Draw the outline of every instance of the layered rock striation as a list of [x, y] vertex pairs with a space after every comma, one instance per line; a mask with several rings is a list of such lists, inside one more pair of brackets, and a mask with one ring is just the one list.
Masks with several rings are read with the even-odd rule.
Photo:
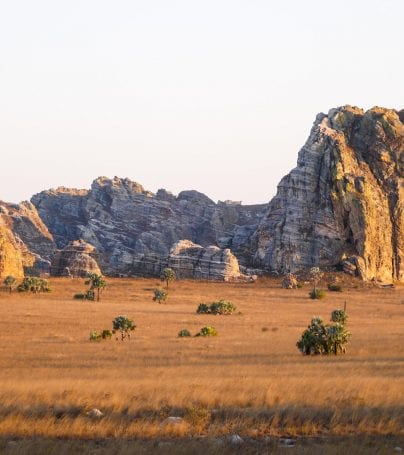
[[211, 280], [230, 281], [243, 279], [244, 275], [241, 274], [237, 258], [231, 253], [230, 249], [221, 249], [216, 246], [203, 247], [188, 240], [183, 240], [176, 243], [171, 250], [168, 259], [168, 266], [174, 270], [178, 278], [190, 278], [206, 280]]
[[[23, 202], [19, 204], [9, 204], [0, 201], [0, 222], [3, 226], [3, 235], [4, 239], [3, 244], [9, 243], [9, 250], [13, 249], [17, 251], [13, 255], [15, 265], [18, 261], [19, 266], [12, 266], [16, 273], [21, 277], [24, 273], [36, 275], [49, 272], [50, 260], [55, 250], [55, 244], [52, 236], [38, 214], [34, 205], [29, 202]], [[8, 235], [4, 234], [7, 229]]]
[[95, 257], [95, 248], [88, 243], [80, 239], [69, 243], [66, 247], [56, 252], [52, 260], [50, 271], [51, 276], [61, 276], [78, 277], [85, 278], [90, 273], [102, 274]]
[[404, 137], [403, 112], [376, 107], [366, 112], [356, 107], [344, 106], [318, 115], [307, 141], [299, 153], [297, 166], [279, 183], [277, 194], [270, 203], [263, 219], [251, 239], [255, 266], [280, 272], [291, 272], [314, 265], [323, 267], [342, 265], [366, 280], [374, 279], [383, 281], [404, 280], [404, 190], [403, 185]]
[[145, 190], [141, 185], [126, 179], [100, 177], [94, 181], [89, 191], [60, 188], [39, 193], [31, 199], [52, 234], [58, 248], [63, 248], [70, 242], [77, 239], [82, 239], [94, 246], [99, 254], [100, 266], [106, 275], [155, 275], [158, 260], [167, 258], [173, 244], [183, 239], [187, 239], [203, 246], [215, 245], [221, 248], [231, 248], [239, 257], [241, 261], [248, 261], [251, 255], [246, 240], [256, 229], [264, 211], [265, 205], [250, 206], [228, 203], [215, 203], [205, 195], [196, 191], [183, 191], [177, 197], [163, 189], [154, 194]]

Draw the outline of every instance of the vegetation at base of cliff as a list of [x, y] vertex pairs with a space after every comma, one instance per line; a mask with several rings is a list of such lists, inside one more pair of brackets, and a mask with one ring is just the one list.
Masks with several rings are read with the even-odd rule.
[[9, 289], [9, 293], [11, 293], [14, 286], [16, 285], [17, 281], [15, 277], [11, 275], [9, 275], [4, 279], [3, 284]]
[[97, 292], [97, 301], [101, 300], [100, 299], [100, 295], [103, 290], [107, 285], [107, 283], [104, 276], [94, 273], [88, 273], [88, 278], [85, 282], [86, 285], [90, 285], [90, 291]]
[[176, 279], [176, 275], [173, 269], [171, 268], [165, 268], [162, 273], [160, 278], [161, 280], [166, 282], [166, 287], [168, 290], [169, 286], [169, 283], [175, 281]]
[[326, 298], [327, 295], [325, 291], [321, 289], [317, 289], [309, 292], [309, 297], [312, 299], [322, 299]]
[[341, 285], [334, 283], [329, 283], [327, 286], [328, 290], [331, 292], [342, 292], [343, 290]]
[[48, 280], [42, 278], [36, 277], [25, 277], [22, 282], [17, 288], [18, 292], [27, 292], [38, 293], [49, 292], [51, 291]]

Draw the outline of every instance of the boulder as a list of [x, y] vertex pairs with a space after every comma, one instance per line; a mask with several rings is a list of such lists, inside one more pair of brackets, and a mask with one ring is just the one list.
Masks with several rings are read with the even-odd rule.
[[230, 281], [239, 279], [243, 276], [240, 272], [237, 258], [232, 253], [229, 249], [222, 249], [216, 246], [203, 247], [188, 240], [181, 240], [172, 246], [168, 259], [168, 266], [174, 270], [178, 278], [188, 278], [212, 280]]
[[89, 273], [101, 274], [101, 271], [96, 261], [93, 256], [95, 251], [94, 247], [81, 239], [70, 242], [66, 247], [61, 250], [57, 251], [52, 260], [50, 272], [52, 276], [63, 276], [80, 277], [84, 278], [88, 276]]

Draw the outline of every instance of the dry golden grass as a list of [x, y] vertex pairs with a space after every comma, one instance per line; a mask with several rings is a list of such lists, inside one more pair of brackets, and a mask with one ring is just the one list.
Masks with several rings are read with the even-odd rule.
[[[198, 437], [216, 438], [233, 433], [262, 442], [265, 438], [285, 435], [310, 438], [315, 436], [340, 437], [344, 444], [353, 444], [349, 437], [380, 438], [379, 449], [391, 450], [386, 437], [400, 440], [404, 424], [403, 365], [404, 289], [349, 288], [342, 293], [328, 293], [326, 300], [314, 301], [308, 298], [308, 287], [298, 290], [282, 290], [278, 280], [263, 279], [254, 284], [237, 284], [178, 281], [170, 287], [168, 303], [160, 305], [152, 301], [153, 289], [162, 284], [156, 279], [111, 279], [100, 303], [72, 300], [73, 294], [84, 289], [83, 280], [52, 279], [52, 293], [36, 295], [0, 293], [2, 316], [0, 323], [0, 434], [4, 443], [3, 450], [12, 453], [34, 453], [38, 441], [55, 446], [52, 438], [90, 439], [120, 438], [122, 451], [113, 453], [140, 453], [165, 438], [191, 439], [182, 453], [198, 453]], [[350, 328], [353, 336], [346, 355], [335, 357], [303, 357], [294, 344], [314, 314], [327, 319], [333, 309], [343, 307], [346, 300]], [[90, 330], [111, 328], [111, 322], [119, 313], [133, 317], [137, 327], [132, 340], [92, 342], [88, 340]], [[199, 302], [210, 302], [221, 298], [233, 301], [241, 313], [229, 316], [196, 315], [195, 311]], [[203, 325], [215, 325], [220, 335], [215, 338], [177, 338], [178, 331], [185, 327], [195, 334]], [[169, 415], [184, 416], [184, 423], [177, 426], [162, 426], [161, 422]], [[96, 422], [86, 417], [86, 411], [98, 407], [106, 416]], [[135, 437], [146, 441], [134, 451], [126, 444]], [[31, 438], [15, 445], [6, 445], [10, 438]], [[312, 444], [309, 451], [302, 442], [299, 453], [316, 453]], [[167, 445], [161, 453], [181, 453], [177, 445], [175, 450]], [[212, 445], [211, 453], [226, 453], [225, 448]], [[317, 453], [326, 453], [324, 444]], [[161, 447], [153, 446], [153, 451], [159, 453]], [[327, 445], [330, 454], [335, 443]], [[61, 447], [54, 453], [64, 453]]]

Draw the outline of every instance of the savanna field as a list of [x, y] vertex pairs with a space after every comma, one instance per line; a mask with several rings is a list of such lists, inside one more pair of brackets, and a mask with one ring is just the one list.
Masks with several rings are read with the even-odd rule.
[[[163, 286], [158, 279], [109, 279], [100, 302], [73, 300], [73, 294], [85, 290], [84, 280], [63, 278], [50, 280], [52, 291], [43, 295], [0, 291], [2, 314], [0, 322], [0, 454], [55, 454], [92, 453], [96, 454], [173, 453], [322, 453], [394, 453], [395, 447], [404, 447], [404, 287], [381, 289], [356, 282], [345, 282], [343, 292], [328, 292], [325, 300], [308, 299], [309, 285], [295, 291], [280, 288], [280, 279], [260, 279], [254, 284], [177, 281], [170, 284], [168, 299], [164, 305], [152, 301], [154, 288]], [[296, 347], [296, 342], [315, 314], [328, 320], [333, 309], [343, 308], [346, 301], [349, 327], [352, 335], [346, 354], [337, 356], [303, 356]], [[112, 329], [112, 319], [121, 314], [129, 316], [137, 326], [130, 339], [89, 342], [90, 330]], [[220, 299], [230, 300], [238, 307], [235, 314], [227, 316], [195, 314], [199, 303], [209, 303]], [[181, 328], [195, 334], [204, 326], [215, 326], [218, 337], [176, 337]], [[95, 420], [86, 414], [93, 408], [99, 409], [104, 417]], [[238, 434], [243, 440], [242, 444], [232, 444], [227, 437]], [[182, 417], [181, 423], [165, 423], [169, 416]], [[293, 439], [294, 448], [283, 445], [281, 438]]]

